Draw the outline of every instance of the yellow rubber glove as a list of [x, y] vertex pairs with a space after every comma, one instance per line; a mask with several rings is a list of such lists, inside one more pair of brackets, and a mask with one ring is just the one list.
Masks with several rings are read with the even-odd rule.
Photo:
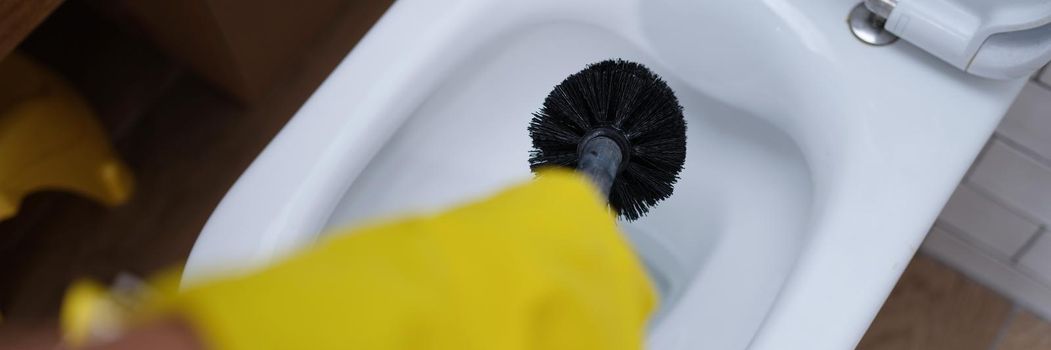
[[40, 190], [65, 190], [83, 195], [110, 206], [122, 204], [129, 199], [133, 186], [132, 172], [117, 156], [105, 131], [87, 102], [70, 84], [57, 74], [22, 54], [14, 52], [0, 61], [0, 220], [16, 215], [23, 197]]
[[169, 306], [190, 324], [212, 349], [574, 349], [641, 349], [646, 320], [655, 304], [655, 296], [645, 272], [619, 232], [602, 199], [583, 178], [566, 171], [549, 171], [536, 179], [483, 200], [438, 214], [371, 226], [336, 235], [316, 247], [250, 276], [210, 282], [176, 296]]

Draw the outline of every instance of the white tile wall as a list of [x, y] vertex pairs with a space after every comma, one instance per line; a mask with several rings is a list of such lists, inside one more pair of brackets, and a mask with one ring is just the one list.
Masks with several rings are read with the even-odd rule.
[[1047, 284], [1022, 271], [1012, 264], [990, 256], [983, 250], [972, 245], [953, 234], [941, 229], [936, 226], [931, 231], [923, 245], [923, 250], [928, 254], [940, 260], [949, 265], [957, 267], [960, 271], [974, 279], [997, 290], [1003, 295], [1016, 301], [1023, 306], [1047, 319], [1051, 318], [1051, 295]]
[[1018, 99], [1008, 112], [991, 141], [943, 211], [922, 249], [1047, 318], [1051, 318], [1051, 213], [1051, 68], [1046, 70], [1024, 89]]
[[1045, 283], [1051, 284], [1051, 237], [1044, 233], [1033, 243], [1021, 258], [1019, 262], [1023, 267]]
[[[1021, 94], [1012, 107], [998, 129], [998, 133], [1008, 139], [1016, 141], [1020, 145], [1024, 145], [1029, 149], [1046, 159], [1051, 159], [1051, 90], [1036, 84], [1029, 84], [1022, 90]], [[1051, 85], [1051, 68], [1044, 73]]]
[[941, 214], [939, 221], [943, 226], [962, 235], [985, 248], [990, 248], [995, 255], [1008, 260], [1025, 245], [1038, 230], [1038, 225], [1016, 214], [997, 203], [991, 198], [973, 189], [967, 184], [962, 184], [956, 191]]
[[970, 176], [967, 180], [977, 188], [983, 190], [1000, 199], [1008, 205], [1023, 212], [1029, 217], [1036, 218], [1044, 222], [1051, 222], [1051, 168], [1007, 143], [995, 137], [983, 156], [978, 162]]

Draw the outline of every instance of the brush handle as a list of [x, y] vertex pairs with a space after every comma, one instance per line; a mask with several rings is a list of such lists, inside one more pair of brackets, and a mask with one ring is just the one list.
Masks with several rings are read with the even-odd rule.
[[610, 138], [603, 136], [598, 136], [587, 139], [580, 147], [579, 157], [577, 170], [587, 176], [591, 181], [601, 192], [604, 198], [608, 198], [611, 187], [619, 171], [618, 167], [621, 165], [623, 152], [617, 142]]

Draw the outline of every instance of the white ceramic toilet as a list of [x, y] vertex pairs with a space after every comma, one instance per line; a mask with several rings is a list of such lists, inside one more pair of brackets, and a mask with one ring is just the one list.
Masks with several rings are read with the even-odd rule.
[[652, 349], [851, 349], [864, 332], [950, 194], [1022, 86], [1023, 80], [992, 80], [972, 76], [903, 41], [880, 47], [860, 43], [845, 22], [856, 0], [740, 0], [736, 1], [612, 0], [399, 0], [346, 58], [242, 176], [215, 211], [195, 245], [186, 268], [185, 283], [264, 264], [317, 240], [326, 229], [405, 212], [427, 212], [491, 192], [512, 183], [529, 179], [527, 122], [553, 86], [589, 63], [618, 57], [643, 63], [665, 78], [684, 105], [688, 128], [687, 162], [674, 194], [641, 220], [623, 225], [663, 293], [662, 310], [652, 323], [647, 346]]

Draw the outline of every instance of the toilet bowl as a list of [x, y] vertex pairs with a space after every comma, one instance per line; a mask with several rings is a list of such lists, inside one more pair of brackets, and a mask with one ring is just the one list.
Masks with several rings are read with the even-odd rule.
[[684, 105], [688, 128], [687, 161], [673, 195], [640, 221], [621, 223], [662, 294], [661, 309], [651, 322], [647, 344], [650, 349], [853, 349], [951, 193], [1024, 83], [1020, 80], [995, 81], [968, 75], [902, 41], [878, 48], [858, 41], [847, 27], [846, 16], [858, 2], [843, 0], [786, 1], [566, 0], [499, 1], [495, 0], [399, 0], [342, 62], [229, 191], [204, 228], [185, 267], [184, 284], [260, 266], [316, 241], [328, 229], [408, 212], [428, 212], [492, 192], [511, 183], [530, 179], [526, 125], [553, 85], [587, 64], [614, 57], [641, 62], [666, 79]]

